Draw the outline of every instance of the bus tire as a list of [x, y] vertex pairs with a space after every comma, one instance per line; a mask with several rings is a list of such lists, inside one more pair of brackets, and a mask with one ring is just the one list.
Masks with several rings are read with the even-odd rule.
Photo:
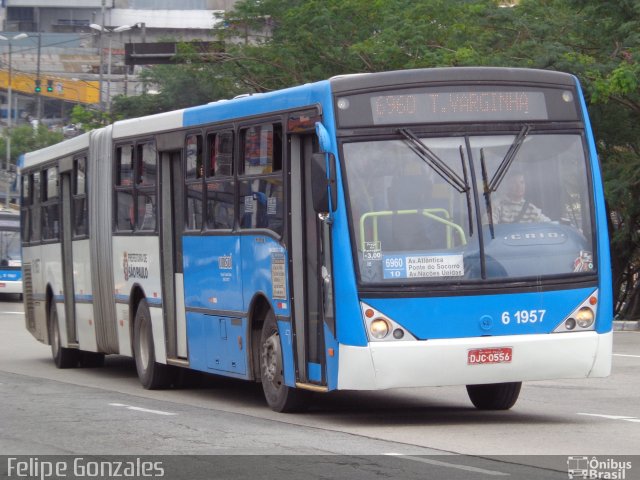
[[270, 408], [276, 412], [287, 413], [300, 411], [306, 408], [307, 400], [307, 392], [286, 386], [284, 380], [282, 349], [274, 312], [270, 309], [267, 314], [261, 331], [259, 357], [260, 361], [260, 376], [265, 398]]
[[153, 339], [151, 316], [148, 305], [144, 298], [139, 302], [136, 312], [134, 323], [134, 354], [137, 373], [140, 381], [144, 388], [150, 390], [167, 388], [171, 383], [171, 371], [170, 366], [162, 364], [156, 362]]
[[65, 348], [61, 346], [60, 330], [56, 306], [54, 302], [52, 301], [49, 308], [49, 316], [48, 321], [49, 335], [51, 346], [52, 357], [57, 368], [63, 369], [77, 367], [80, 356], [80, 351], [75, 349]]
[[509, 383], [503, 383], [479, 385], [467, 385], [466, 387], [469, 398], [475, 407], [481, 410], [507, 410], [514, 406], [518, 398], [522, 386], [522, 382], [511, 382]]

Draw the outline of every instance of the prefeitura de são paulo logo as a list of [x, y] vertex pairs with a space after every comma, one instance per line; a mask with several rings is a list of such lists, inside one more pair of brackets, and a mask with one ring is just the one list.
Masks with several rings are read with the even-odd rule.
[[569, 479], [592, 479], [615, 480], [624, 480], [631, 479], [632, 462], [614, 458], [610, 458], [582, 456], [569, 456], [567, 460], [568, 476]]
[[145, 253], [141, 253], [123, 252], [122, 263], [124, 280], [127, 281], [131, 279], [147, 279], [149, 276], [149, 255]]

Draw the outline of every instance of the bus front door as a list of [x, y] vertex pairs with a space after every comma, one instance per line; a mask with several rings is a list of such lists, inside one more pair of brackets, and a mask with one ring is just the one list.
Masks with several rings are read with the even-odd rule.
[[313, 152], [317, 150], [317, 140], [315, 135], [295, 135], [290, 137], [291, 183], [290, 187], [291, 195], [290, 203], [291, 215], [291, 243], [293, 307], [293, 326], [295, 333], [296, 376], [299, 383], [305, 384], [309, 388], [325, 389], [327, 384], [325, 329], [334, 330], [334, 314], [331, 278], [330, 225], [320, 220], [313, 207], [311, 191], [311, 157]]
[[182, 248], [182, 226], [184, 222], [183, 217], [183, 180], [181, 163], [182, 155], [181, 150], [159, 151], [161, 174], [161, 218], [159, 223], [160, 227], [162, 264], [163, 306], [166, 336], [167, 358], [169, 363], [187, 365], [187, 356], [186, 321], [184, 299]]
[[73, 248], [72, 239], [73, 226], [72, 217], [73, 202], [72, 179], [73, 165], [70, 157], [61, 161], [59, 170], [61, 194], [60, 210], [62, 226], [60, 230], [61, 232], [61, 249], [62, 269], [64, 296], [64, 307], [68, 346], [78, 346], [78, 339], [76, 321]]

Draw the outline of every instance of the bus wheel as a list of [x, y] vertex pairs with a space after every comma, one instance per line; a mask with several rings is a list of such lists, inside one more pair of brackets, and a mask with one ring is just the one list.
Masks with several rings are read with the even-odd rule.
[[57, 368], [72, 368], [77, 366], [80, 356], [80, 350], [65, 348], [61, 346], [60, 332], [56, 306], [52, 300], [49, 310], [49, 335], [51, 346], [52, 357]]
[[171, 371], [170, 366], [162, 364], [156, 362], [154, 349], [151, 318], [148, 306], [146, 300], [142, 299], [138, 305], [136, 312], [134, 323], [134, 353], [137, 372], [141, 383], [145, 389], [161, 389], [170, 386], [171, 382]]
[[299, 411], [306, 407], [306, 392], [289, 387], [284, 383], [283, 364], [281, 344], [274, 313], [270, 309], [262, 327], [259, 356], [261, 381], [266, 401], [272, 410], [285, 413]]
[[508, 410], [516, 403], [522, 386], [522, 382], [513, 382], [509, 383], [505, 383], [478, 385], [468, 385], [466, 386], [469, 397], [475, 407], [482, 410]]

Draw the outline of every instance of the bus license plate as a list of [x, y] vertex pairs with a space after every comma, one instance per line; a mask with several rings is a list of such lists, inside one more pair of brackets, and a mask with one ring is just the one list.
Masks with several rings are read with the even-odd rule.
[[499, 348], [494, 348], [472, 349], [468, 351], [468, 365], [492, 364], [505, 363], [510, 363], [512, 360], [512, 347], [497, 347]]

